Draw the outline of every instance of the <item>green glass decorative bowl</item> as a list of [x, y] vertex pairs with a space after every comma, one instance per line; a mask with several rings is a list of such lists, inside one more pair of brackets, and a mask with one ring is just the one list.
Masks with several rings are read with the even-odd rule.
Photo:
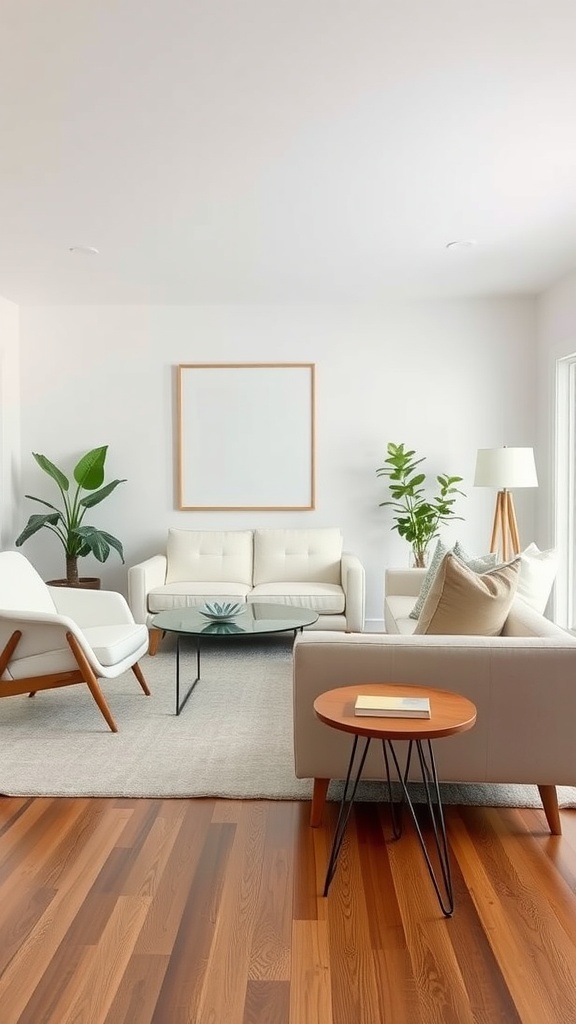
[[210, 620], [215, 621], [221, 621], [231, 619], [245, 610], [245, 605], [242, 603], [223, 602], [223, 603], [214, 602], [208, 603], [208, 602], [198, 609], [199, 613]]

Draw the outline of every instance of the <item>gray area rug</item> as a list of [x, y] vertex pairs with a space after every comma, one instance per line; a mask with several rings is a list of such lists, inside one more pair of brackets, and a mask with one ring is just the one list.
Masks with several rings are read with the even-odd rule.
[[[34, 698], [19, 696], [0, 700], [0, 793], [17, 796], [177, 797], [207, 797], [302, 800], [311, 798], [312, 782], [294, 776], [292, 738], [292, 637], [277, 636], [208, 642], [202, 652], [202, 678], [179, 717], [175, 715], [175, 643], [167, 637], [158, 654], [140, 662], [153, 695], [145, 697], [131, 672], [102, 685], [120, 730], [112, 735], [85, 686], [74, 686], [40, 693]], [[444, 785], [444, 802], [496, 806], [541, 807], [536, 786]], [[382, 800], [382, 787], [367, 781], [358, 793], [361, 800]], [[184, 652], [181, 659], [184, 680], [195, 678], [195, 658], [191, 649]], [[576, 806], [576, 788], [559, 787], [561, 806]], [[329, 798], [338, 799], [341, 792], [341, 783], [331, 783]], [[413, 799], [420, 799], [416, 786]]]

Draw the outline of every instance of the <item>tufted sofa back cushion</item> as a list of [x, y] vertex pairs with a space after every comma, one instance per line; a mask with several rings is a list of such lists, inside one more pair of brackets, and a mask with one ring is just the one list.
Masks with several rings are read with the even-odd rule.
[[241, 531], [195, 531], [171, 529], [168, 535], [166, 584], [186, 581], [201, 582], [233, 582], [252, 586], [253, 558], [253, 534], [251, 530]]
[[342, 536], [338, 528], [319, 528], [308, 530], [304, 529], [254, 530], [254, 585], [267, 583], [286, 582], [341, 584]]

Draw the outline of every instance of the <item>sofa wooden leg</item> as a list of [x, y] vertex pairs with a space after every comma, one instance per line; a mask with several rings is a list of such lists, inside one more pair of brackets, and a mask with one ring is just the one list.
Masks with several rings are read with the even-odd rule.
[[310, 827], [317, 827], [321, 825], [322, 821], [324, 808], [330, 779], [324, 778], [315, 778], [313, 785], [313, 793], [311, 805], [310, 822]]
[[161, 640], [165, 633], [161, 630], [152, 628], [149, 631], [149, 648], [148, 652], [150, 656], [154, 656], [157, 652]]
[[543, 807], [550, 830], [553, 835], [562, 835], [562, 830], [558, 804], [556, 785], [538, 785], [539, 794], [542, 801]]

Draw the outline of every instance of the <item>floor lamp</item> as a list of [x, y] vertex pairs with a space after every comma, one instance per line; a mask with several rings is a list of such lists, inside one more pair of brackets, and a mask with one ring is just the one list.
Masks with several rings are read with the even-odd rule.
[[498, 489], [490, 546], [490, 551], [495, 552], [500, 549], [503, 560], [508, 561], [512, 555], [520, 552], [520, 542], [512, 492], [516, 488], [537, 487], [538, 483], [533, 449], [525, 447], [505, 447], [478, 450], [475, 475], [474, 486], [494, 487]]

